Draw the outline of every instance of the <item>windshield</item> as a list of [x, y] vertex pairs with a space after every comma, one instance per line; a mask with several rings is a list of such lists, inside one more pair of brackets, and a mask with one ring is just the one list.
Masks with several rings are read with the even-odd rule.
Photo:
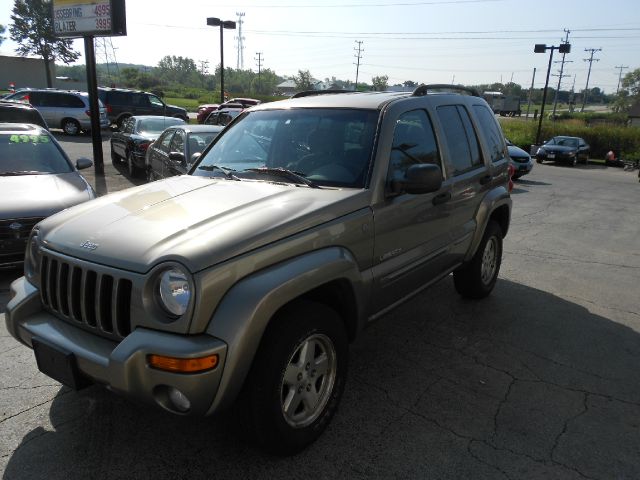
[[554, 145], [572, 147], [577, 147], [578, 145], [578, 141], [576, 138], [564, 137], [553, 137], [547, 144]]
[[73, 171], [72, 167], [62, 153], [47, 134], [32, 135], [26, 134], [7, 133], [3, 132], [0, 136], [0, 175], [7, 175], [68, 173]]
[[139, 120], [137, 124], [137, 132], [141, 134], [159, 134], [167, 128], [171, 126], [185, 123], [183, 120], [176, 118], [156, 117], [158, 118], [150, 118]]
[[202, 176], [218, 176], [223, 175], [216, 166], [233, 171], [237, 178], [256, 178], [256, 171], [249, 173], [248, 169], [282, 169], [291, 171], [319, 185], [363, 188], [365, 183], [379, 112], [370, 110], [332, 109], [283, 109], [251, 112], [228, 129], [204, 155], [192, 174]]

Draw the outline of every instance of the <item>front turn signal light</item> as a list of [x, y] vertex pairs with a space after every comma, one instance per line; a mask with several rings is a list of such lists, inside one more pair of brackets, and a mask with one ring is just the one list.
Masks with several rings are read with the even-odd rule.
[[148, 365], [154, 368], [160, 370], [177, 373], [197, 373], [215, 369], [219, 362], [219, 358], [217, 354], [196, 358], [179, 358], [152, 354], [147, 356]]

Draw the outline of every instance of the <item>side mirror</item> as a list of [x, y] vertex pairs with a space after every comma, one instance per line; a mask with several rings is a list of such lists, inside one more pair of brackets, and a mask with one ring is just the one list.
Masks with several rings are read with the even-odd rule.
[[397, 194], [404, 192], [411, 194], [424, 194], [438, 191], [442, 185], [442, 172], [439, 166], [432, 164], [416, 164], [410, 166], [407, 171], [406, 176], [404, 180], [393, 180], [391, 183], [391, 191]]
[[169, 153], [169, 160], [174, 163], [177, 164], [181, 164], [185, 163], [185, 158], [184, 153], [180, 152], [173, 151]]
[[85, 169], [90, 167], [93, 166], [93, 161], [87, 158], [82, 157], [84, 158], [81, 158], [77, 159], [76, 164], [76, 168], [79, 170]]
[[189, 163], [193, 164], [201, 157], [202, 153], [203, 152], [197, 152], [193, 153], [190, 160], [192, 161]]

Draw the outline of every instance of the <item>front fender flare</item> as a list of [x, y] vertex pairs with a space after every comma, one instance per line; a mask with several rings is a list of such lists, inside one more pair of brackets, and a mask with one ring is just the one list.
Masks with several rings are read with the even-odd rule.
[[264, 332], [273, 316], [286, 304], [312, 290], [334, 280], [345, 279], [352, 287], [356, 304], [358, 330], [364, 323], [365, 284], [370, 286], [370, 282], [364, 282], [355, 259], [348, 250], [338, 247], [332, 247], [315, 251], [283, 262], [255, 273], [241, 280], [228, 291], [214, 313], [207, 329], [207, 334], [221, 339], [228, 344], [228, 352], [218, 393], [208, 413], [228, 407], [235, 399], [240, 391], [251, 366]]

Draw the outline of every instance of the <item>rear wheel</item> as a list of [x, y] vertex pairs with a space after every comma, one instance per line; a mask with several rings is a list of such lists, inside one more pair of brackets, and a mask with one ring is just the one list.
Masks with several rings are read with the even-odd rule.
[[455, 287], [458, 293], [465, 297], [478, 299], [486, 297], [493, 289], [497, 280], [501, 263], [502, 251], [502, 231], [499, 225], [494, 221], [490, 220], [486, 228], [485, 232], [474, 256], [470, 262], [454, 271], [454, 281]]
[[265, 333], [238, 405], [247, 434], [266, 450], [276, 454], [287, 455], [297, 453], [318, 438], [326, 427], [337, 409], [345, 383], [347, 368], [348, 343], [344, 325], [336, 312], [323, 304], [311, 302], [298, 302], [283, 309]]
[[543, 163], [543, 159], [541, 158], [536, 158], [536, 160], [538, 164], [542, 164]]
[[81, 130], [79, 122], [73, 119], [64, 119], [62, 122], [61, 127], [65, 134], [70, 135], [78, 135]]

